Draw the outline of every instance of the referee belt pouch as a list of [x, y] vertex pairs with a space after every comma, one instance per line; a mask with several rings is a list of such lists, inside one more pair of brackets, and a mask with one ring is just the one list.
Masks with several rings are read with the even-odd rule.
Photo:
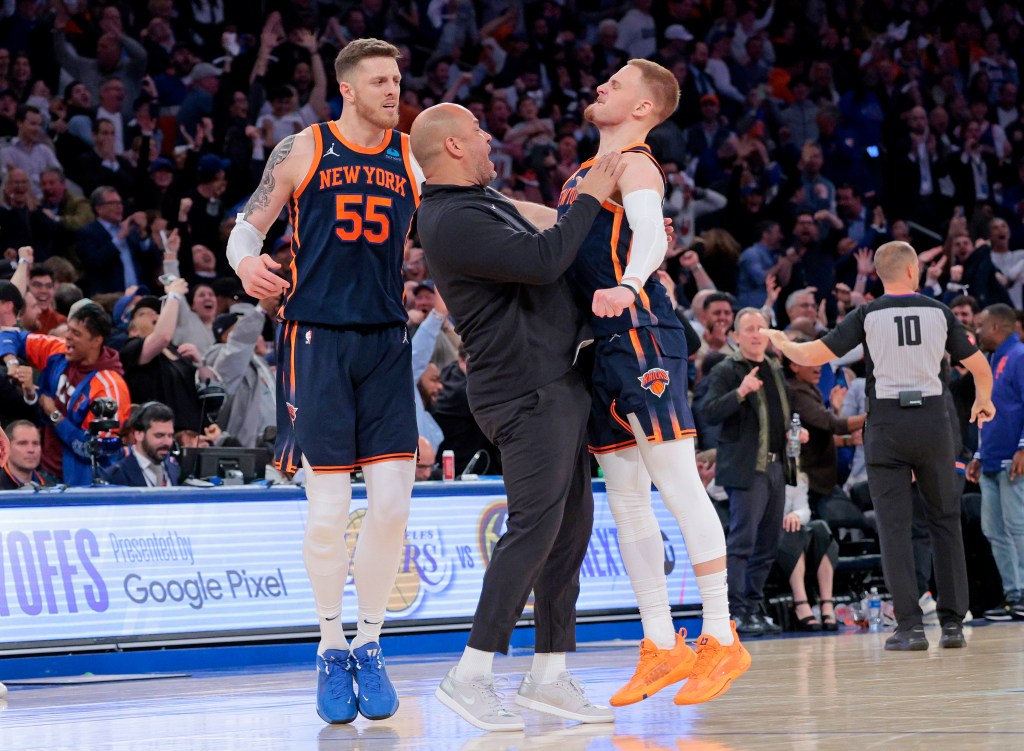
[[911, 407], [921, 407], [924, 403], [922, 393], [921, 391], [900, 391], [898, 395], [899, 403], [900, 407], [908, 408]]

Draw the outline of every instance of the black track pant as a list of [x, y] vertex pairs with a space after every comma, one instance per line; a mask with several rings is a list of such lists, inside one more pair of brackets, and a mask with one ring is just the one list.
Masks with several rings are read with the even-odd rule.
[[581, 564], [586, 554], [593, 526], [593, 505], [589, 457], [586, 446], [586, 426], [591, 401], [580, 376], [572, 370], [562, 378], [518, 399], [476, 411], [475, 417], [483, 432], [500, 450], [508, 502], [507, 530], [495, 547], [485, 575], [468, 645], [482, 651], [507, 653], [511, 635], [532, 590], [535, 595], [536, 652], [545, 653], [575, 651], [575, 622]]

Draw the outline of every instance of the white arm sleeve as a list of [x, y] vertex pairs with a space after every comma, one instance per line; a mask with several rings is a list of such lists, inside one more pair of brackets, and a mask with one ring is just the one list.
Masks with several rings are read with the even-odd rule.
[[630, 278], [639, 279], [641, 288], [663, 262], [667, 249], [667, 237], [665, 233], [662, 208], [662, 196], [654, 189], [643, 189], [624, 195], [623, 201], [626, 217], [633, 234], [629, 261], [623, 273], [623, 279]]
[[232, 269], [236, 271], [241, 260], [247, 256], [254, 257], [259, 257], [266, 236], [243, 218], [243, 214], [239, 213], [236, 217], [236, 223], [229, 235], [226, 250], [227, 259]]

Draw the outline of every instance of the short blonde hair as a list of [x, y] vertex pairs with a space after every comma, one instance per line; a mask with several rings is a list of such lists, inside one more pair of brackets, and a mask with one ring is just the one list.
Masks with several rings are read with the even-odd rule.
[[651, 93], [655, 113], [659, 124], [673, 114], [678, 105], [680, 97], [680, 89], [677, 79], [669, 70], [662, 66], [649, 60], [636, 58], [628, 61], [628, 65], [636, 67], [641, 73], [641, 80]]
[[874, 262], [877, 274], [884, 283], [898, 280], [903, 269], [909, 266], [918, 266], [918, 257], [916, 251], [910, 244], [902, 241], [891, 241], [880, 246], [874, 255]]
[[355, 66], [364, 59], [383, 57], [397, 60], [402, 57], [401, 52], [396, 46], [383, 40], [372, 38], [356, 39], [346, 45], [338, 54], [334, 64], [337, 82], [342, 82]]

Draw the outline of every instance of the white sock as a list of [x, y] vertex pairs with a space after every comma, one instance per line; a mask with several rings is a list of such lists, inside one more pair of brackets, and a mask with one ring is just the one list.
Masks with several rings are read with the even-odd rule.
[[703, 604], [703, 619], [702, 634], [715, 637], [722, 646], [730, 646], [734, 641], [730, 623], [727, 593], [727, 576], [726, 569], [718, 572], [696, 577]]
[[375, 642], [379, 642], [382, 627], [385, 615], [384, 611], [371, 612], [361, 607], [358, 609], [357, 626], [357, 633], [352, 642], [352, 649], [360, 647], [368, 643]]
[[456, 668], [456, 680], [467, 682], [482, 677], [490, 677], [493, 672], [493, 663], [494, 653], [481, 651], [467, 646]]
[[664, 549], [660, 529], [651, 505], [651, 480], [636, 447], [626, 449], [597, 456], [604, 473], [609, 506], [616, 524], [621, 556], [637, 600], [645, 638], [649, 639], [660, 649], [671, 649], [675, 644], [675, 630], [672, 622], [664, 572]]
[[535, 653], [530, 670], [534, 682], [544, 684], [554, 683], [562, 673], [567, 672], [566, 659], [566, 653]]
[[[632, 584], [641, 618], [644, 636], [660, 649], [672, 649], [676, 643], [676, 636], [667, 599], [666, 581], [665, 576], [655, 578], [633, 581]], [[662, 543], [660, 534], [657, 539], [659, 551]]]
[[343, 631], [341, 614], [331, 619], [320, 616], [319, 621], [321, 638], [318, 647], [318, 654], [323, 655], [325, 650], [350, 650], [350, 645]]

